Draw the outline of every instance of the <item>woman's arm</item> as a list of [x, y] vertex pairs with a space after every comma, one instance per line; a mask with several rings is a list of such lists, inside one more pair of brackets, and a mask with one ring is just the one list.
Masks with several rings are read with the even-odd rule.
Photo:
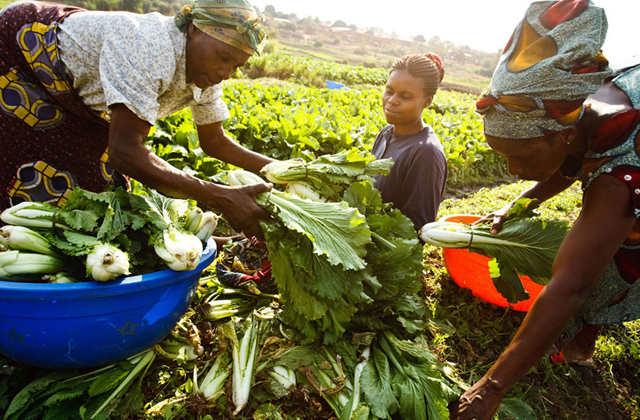
[[215, 123], [203, 126], [198, 126], [198, 134], [200, 145], [204, 152], [211, 156], [223, 161], [253, 172], [258, 172], [267, 164], [275, 160], [249, 150], [243, 147], [226, 135], [221, 122]]
[[248, 236], [262, 237], [258, 223], [258, 219], [267, 219], [270, 215], [256, 204], [254, 195], [271, 189], [268, 184], [263, 184], [234, 188], [216, 184], [198, 179], [175, 168], [148, 150], [143, 143], [151, 127], [149, 123], [139, 118], [123, 104], [115, 104], [112, 109], [109, 137], [109, 162], [114, 169], [135, 179], [147, 186], [172, 197], [196, 199], [203, 206], [218, 209], [237, 232], [243, 232]]
[[545, 181], [536, 183], [530, 188], [521, 193], [517, 198], [510, 202], [500, 209], [480, 219], [477, 223], [482, 223], [488, 220], [492, 220], [491, 234], [496, 234], [501, 228], [506, 219], [506, 215], [516, 201], [521, 198], [528, 198], [537, 199], [543, 202], [564, 191], [576, 182], [575, 180], [565, 178], [557, 171], [552, 177]]
[[512, 342], [483, 378], [460, 397], [459, 406], [451, 410], [451, 420], [490, 420], [498, 408], [502, 399], [510, 387], [524, 375], [543, 356], [578, 310], [588, 292], [596, 282], [636, 222], [631, 210], [629, 191], [623, 182], [611, 176], [603, 175], [593, 181], [586, 193], [582, 212], [564, 241], [555, 259], [552, 279], [539, 295]]

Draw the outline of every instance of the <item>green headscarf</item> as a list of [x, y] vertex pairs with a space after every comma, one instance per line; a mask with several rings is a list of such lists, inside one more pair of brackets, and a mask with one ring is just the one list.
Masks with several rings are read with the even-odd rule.
[[196, 27], [207, 35], [240, 49], [249, 54], [261, 51], [266, 34], [262, 25], [263, 16], [258, 13], [248, 1], [244, 0], [201, 0], [194, 3], [193, 7], [186, 6], [175, 16], [175, 23], [181, 32], [186, 32], [189, 24], [193, 22]]

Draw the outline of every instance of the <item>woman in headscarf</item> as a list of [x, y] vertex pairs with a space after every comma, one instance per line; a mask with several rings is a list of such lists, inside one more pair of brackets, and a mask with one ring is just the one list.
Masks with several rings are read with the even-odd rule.
[[[491, 420], [509, 388], [517, 381], [544, 355], [559, 350], [551, 360], [587, 365], [591, 362], [599, 325], [629, 321], [640, 318], [640, 146], [640, 65], [611, 70], [600, 50], [606, 35], [607, 23], [604, 11], [588, 0], [563, 0], [532, 3], [508, 44], [492, 78], [490, 89], [477, 104], [478, 111], [483, 115], [486, 139], [491, 147], [506, 158], [510, 172], [522, 178], [539, 182], [520, 196], [545, 200], [565, 190], [577, 180], [582, 181], [583, 203], [581, 212], [555, 258], [552, 279], [536, 300], [512, 342], [486, 374], [450, 407], [451, 419]], [[508, 206], [491, 215], [494, 233], [500, 229]]]
[[268, 217], [267, 213], [255, 204], [254, 195], [269, 189], [268, 185], [232, 188], [197, 179], [174, 168], [145, 148], [143, 143], [155, 121], [186, 107], [191, 108], [201, 147], [207, 154], [251, 171], [257, 171], [272, 160], [241, 147], [225, 134], [221, 123], [230, 116], [222, 97], [221, 83], [260, 49], [265, 36], [260, 17], [247, 0], [201, 0], [192, 8], [187, 6], [174, 18], [156, 13], [98, 12], [50, 3], [31, 1], [11, 4], [0, 12], [0, 194], [0, 210], [26, 200], [61, 204], [75, 186], [100, 193], [121, 173], [170, 196], [195, 199], [203, 206], [219, 209], [235, 230], [251, 236], [259, 234], [258, 219]]

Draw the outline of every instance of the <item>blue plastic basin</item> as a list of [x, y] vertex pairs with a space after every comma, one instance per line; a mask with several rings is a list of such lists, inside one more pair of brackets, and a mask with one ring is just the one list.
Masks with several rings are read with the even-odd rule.
[[195, 270], [178, 272], [168, 269], [143, 275], [128, 277], [109, 283], [89, 282], [70, 284], [43, 284], [0, 281], [0, 352], [18, 362], [28, 365], [47, 368], [83, 368], [110, 364], [136, 354], [156, 344], [168, 334], [188, 308], [193, 298], [201, 274], [212, 262], [216, 254], [216, 242], [209, 238], [198, 266]]

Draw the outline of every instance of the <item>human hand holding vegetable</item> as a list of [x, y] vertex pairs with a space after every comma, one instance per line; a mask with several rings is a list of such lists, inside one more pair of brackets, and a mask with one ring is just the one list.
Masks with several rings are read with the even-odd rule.
[[492, 222], [490, 233], [493, 235], [497, 234], [501, 229], [504, 222], [506, 221], [508, 212], [514, 206], [515, 200], [507, 204], [500, 209], [493, 212], [483, 217], [477, 221], [471, 224], [476, 225], [484, 223], [488, 221]]
[[[257, 184], [236, 187], [216, 186], [223, 189], [222, 193], [218, 192], [216, 203], [211, 205], [219, 210], [235, 231], [244, 233], [245, 236], [249, 237], [254, 236], [261, 240], [264, 239], [258, 220], [266, 220], [270, 218], [270, 214], [256, 203], [255, 195], [269, 191], [273, 188], [272, 184], [261, 183]], [[204, 205], [210, 205], [205, 202]]]
[[490, 233], [493, 235], [497, 234], [502, 228], [503, 223], [507, 220], [507, 215], [517, 201], [523, 198], [536, 199], [541, 203], [555, 196], [568, 188], [574, 183], [574, 179], [567, 179], [558, 172], [549, 179], [535, 184], [527, 190], [523, 192], [516, 198], [498, 210], [493, 212], [474, 223], [474, 225], [484, 223], [488, 221], [492, 222]]

